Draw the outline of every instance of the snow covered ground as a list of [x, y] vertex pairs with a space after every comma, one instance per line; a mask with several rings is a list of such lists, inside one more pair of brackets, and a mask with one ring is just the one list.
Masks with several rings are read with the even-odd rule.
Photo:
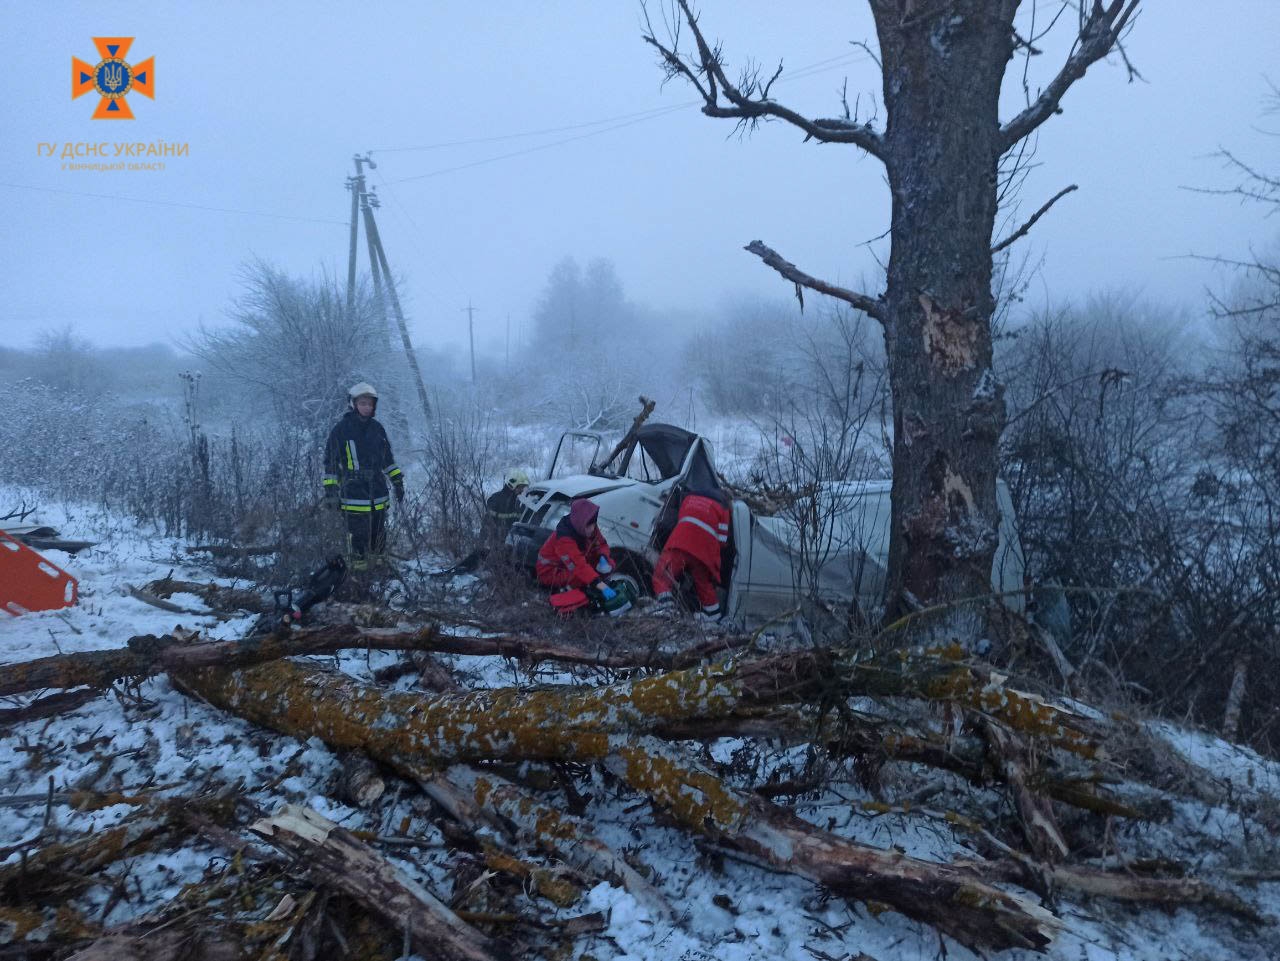
[[[335, 800], [338, 760], [318, 739], [303, 743], [250, 726], [178, 692], [161, 676], [129, 693], [108, 694], [58, 717], [0, 728], [0, 849], [55, 832], [64, 840], [103, 831], [131, 813], [127, 804], [80, 812], [58, 802], [47, 808], [43, 795], [77, 788], [186, 795], [197, 785], [241, 783], [248, 799], [268, 813], [284, 802], [305, 804], [343, 825], [407, 838], [386, 853], [447, 903], [452, 893], [451, 851], [431, 819], [431, 806], [410, 787], [389, 789], [387, 802], [369, 814]], [[830, 897], [809, 882], [701, 852], [689, 835], [597, 776], [581, 789], [593, 795], [587, 815], [607, 845], [633, 852], [681, 915], [674, 924], [657, 921], [627, 892], [603, 882], [588, 890], [582, 902], [557, 912], [562, 918], [598, 910], [609, 912], [606, 932], [578, 940], [575, 956], [682, 961], [826, 961], [867, 955], [879, 961], [949, 958], [968, 961], [979, 956], [903, 916]], [[120, 647], [133, 635], [169, 632], [179, 623], [213, 638], [238, 638], [252, 621], [166, 613], [129, 597], [124, 588], [165, 576], [201, 580], [212, 578], [176, 541], [159, 539], [127, 522], [75, 505], [43, 509], [36, 520], [58, 528], [63, 536], [100, 542], [73, 558], [51, 552], [50, 558], [80, 579], [80, 603], [70, 610], [0, 618], [0, 662], [15, 662], [58, 653]], [[1140, 908], [1108, 901], [1063, 902], [1056, 908], [1066, 927], [1047, 954], [1058, 961], [1270, 959], [1280, 958], [1280, 935], [1275, 927], [1257, 929], [1210, 910]], [[1229, 871], [1275, 871], [1274, 848], [1263, 827], [1232, 810], [1179, 800], [1170, 821], [1158, 824], [1116, 823], [1111, 858], [1174, 858], [1237, 892], [1267, 915], [1280, 916], [1280, 883], [1230, 883]], [[200, 841], [117, 861], [110, 876], [130, 879], [120, 889], [98, 884], [74, 902], [86, 917], [110, 926], [157, 908], [225, 858], [225, 853]], [[852, 783], [796, 805], [803, 818], [857, 840], [935, 861], [975, 856], [963, 835], [930, 816], [867, 815], [856, 804], [871, 797]], [[1156, 727], [1173, 748], [1232, 783], [1236, 795], [1280, 797], [1280, 765], [1211, 738], [1162, 723]], [[476, 684], [530, 683], [511, 663], [495, 659], [444, 659]], [[392, 654], [362, 653], [324, 660], [362, 678], [397, 659]], [[705, 762], [729, 765], [743, 742], [726, 738], [709, 747]], [[997, 793], [959, 785], [970, 804], [995, 806]], [[780, 747], [760, 760], [766, 767], [796, 760]], [[171, 600], [191, 610], [207, 610], [198, 597], [177, 595]], [[938, 774], [903, 771], [893, 777], [937, 779]], [[1041, 956], [1012, 950], [998, 957], [1020, 959]], [[548, 917], [550, 903], [539, 900], [536, 912]], [[40, 800], [13, 802], [20, 795], [38, 795]]]

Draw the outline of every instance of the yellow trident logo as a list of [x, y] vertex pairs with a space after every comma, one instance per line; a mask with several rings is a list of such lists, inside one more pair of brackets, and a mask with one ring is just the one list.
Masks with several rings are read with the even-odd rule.
[[154, 100], [154, 56], [132, 66], [125, 59], [134, 38], [106, 38], [94, 37], [93, 41], [100, 57], [99, 62], [93, 66], [76, 57], [72, 57], [72, 100], [94, 89], [101, 97], [92, 119], [135, 119], [126, 98], [129, 93], [135, 91]]

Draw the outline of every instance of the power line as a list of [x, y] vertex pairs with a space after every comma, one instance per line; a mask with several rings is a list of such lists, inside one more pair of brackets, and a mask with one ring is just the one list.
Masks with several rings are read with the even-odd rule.
[[596, 136], [649, 120], [662, 115], [687, 108], [688, 104], [680, 104], [663, 108], [658, 112], [572, 137], [557, 140], [459, 165], [439, 169], [393, 181], [390, 183], [397, 184], [429, 178], [476, 167], [515, 157], [529, 154], [576, 141]]
[[652, 115], [659, 115], [673, 109], [697, 105], [700, 101], [690, 101], [677, 105], [665, 105], [618, 116], [575, 124], [530, 131], [459, 140], [409, 147], [379, 148], [369, 153], [379, 153], [428, 151], [459, 146], [466, 146], [559, 133], [595, 127], [630, 119], [645, 119]]
[[[585, 133], [482, 159], [396, 180], [390, 183], [401, 183], [430, 178], [532, 153], [610, 132], [700, 104], [701, 100], [692, 100], [614, 117], [554, 128], [440, 143], [416, 147], [386, 148], [375, 152], [424, 151], [449, 147], [487, 143], [594, 127], [602, 127]], [[805, 78], [871, 59], [867, 53], [847, 53], [813, 63], [779, 79], [778, 83]]]
[[[418, 152], [498, 142], [572, 131], [613, 124], [618, 122], [659, 116], [671, 110], [700, 105], [702, 100], [690, 100], [679, 104], [658, 106], [639, 111], [580, 123], [520, 132], [441, 142], [416, 146], [377, 148], [369, 153]], [[818, 74], [839, 66], [852, 65], [870, 58], [866, 53], [845, 53], [811, 64], [778, 78], [780, 84]]]
[[226, 208], [173, 201], [80, 191], [23, 184], [0, 182], [1, 187], [97, 198], [160, 206], [165, 206], [244, 215], [291, 221], [347, 226], [347, 222], [232, 208]]
[[[462, 286], [440, 257], [430, 257], [418, 243], [418, 236], [427, 236], [413, 218], [393, 187], [385, 178], [380, 171], [375, 168], [377, 177], [387, 196], [391, 201], [391, 206], [409, 225], [408, 239], [411, 245], [418, 253], [423, 263], [436, 265], [443, 269], [458, 292], [462, 291]], [[428, 288], [425, 292], [434, 299], [439, 307], [445, 308], [444, 300]]]

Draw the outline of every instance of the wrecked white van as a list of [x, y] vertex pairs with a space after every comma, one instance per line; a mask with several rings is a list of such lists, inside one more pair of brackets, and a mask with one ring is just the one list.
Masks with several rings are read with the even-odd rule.
[[[576, 498], [588, 498], [599, 506], [598, 524], [618, 564], [619, 575], [630, 578], [639, 594], [651, 593], [650, 575], [675, 518], [684, 491], [724, 488], [715, 469], [710, 445], [705, 438], [669, 424], [640, 425], [607, 462], [598, 464], [604, 439], [594, 432], [567, 432], [561, 438], [544, 481], [535, 481], [521, 497], [525, 509], [506, 541], [517, 559], [532, 568], [538, 550]], [[823, 483], [817, 498], [819, 522], [803, 530], [786, 516], [756, 516], [742, 500], [732, 500], [731, 536], [722, 561], [722, 604], [726, 621], [749, 630], [796, 608], [800, 598], [815, 597], [834, 607], [856, 602], [865, 610], [874, 610], [882, 601], [889, 547], [890, 481]], [[1001, 518], [991, 580], [994, 591], [1010, 592], [1022, 589], [1024, 565], [1008, 489], [1000, 481], [997, 492]], [[1021, 595], [1005, 598], [1009, 606], [1021, 608]]]

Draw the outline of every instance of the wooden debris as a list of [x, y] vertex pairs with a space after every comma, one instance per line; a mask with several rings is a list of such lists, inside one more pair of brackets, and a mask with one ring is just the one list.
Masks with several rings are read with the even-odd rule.
[[178, 634], [132, 636], [126, 647], [53, 656], [0, 666], [0, 697], [48, 688], [105, 687], [122, 677], [144, 677], [170, 670], [187, 670], [207, 666], [256, 664], [302, 654], [328, 654], [347, 649], [402, 650], [484, 656], [501, 656], [531, 662], [546, 660], [616, 669], [648, 667], [662, 668], [699, 661], [711, 650], [720, 651], [751, 642], [748, 637], [717, 638], [712, 645], [676, 656], [655, 651], [606, 653], [598, 649], [514, 635], [483, 637], [452, 634], [432, 624], [412, 631], [364, 629], [349, 624], [254, 637], [239, 641], [196, 641]]
[[598, 839], [588, 822], [553, 809], [490, 774], [481, 774], [471, 779], [471, 789], [478, 804], [491, 809], [505, 821], [514, 825], [523, 836], [588, 876], [608, 880], [626, 889], [647, 909], [653, 919], [673, 924], [676, 914], [664, 897], [627, 862]]
[[432, 954], [457, 961], [494, 961], [512, 956], [506, 944], [485, 935], [461, 920], [432, 894], [347, 831], [310, 809], [286, 804], [275, 815], [252, 824], [251, 831], [297, 858], [310, 874], [324, 884], [339, 889], [397, 927], [408, 931], [413, 945], [429, 949]]
[[357, 808], [364, 809], [371, 807], [384, 793], [386, 786], [376, 764], [363, 754], [357, 753], [347, 753], [342, 758], [342, 769], [339, 777], [338, 788], [340, 799]]

